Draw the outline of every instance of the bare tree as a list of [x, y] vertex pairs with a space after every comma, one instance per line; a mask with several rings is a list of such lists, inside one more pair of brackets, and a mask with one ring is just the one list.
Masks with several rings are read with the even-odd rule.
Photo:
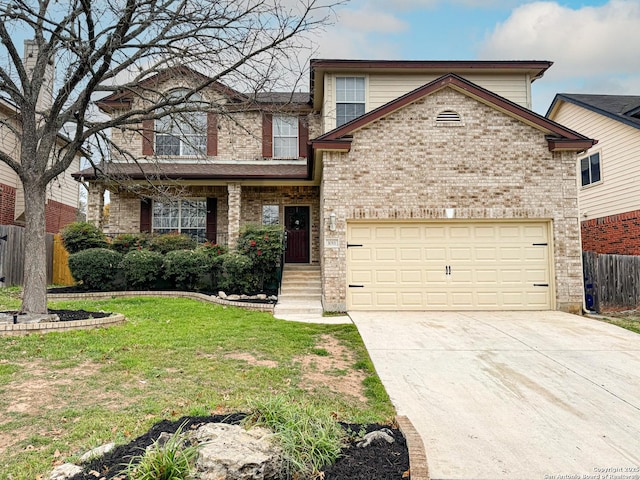
[[[317, 0], [288, 1], [284, 0], [71, 0], [63, 2], [52, 0], [0, 0], [0, 93], [15, 106], [16, 116], [3, 123], [20, 141], [19, 158], [0, 152], [0, 159], [16, 172], [24, 187], [26, 230], [24, 290], [22, 312], [46, 314], [46, 291], [45, 210], [47, 184], [68, 168], [75, 157], [95, 139], [114, 127], [138, 129], [144, 120], [161, 118], [170, 107], [185, 108], [191, 95], [219, 82], [244, 92], [278, 88], [277, 82], [286, 77], [291, 78], [291, 65], [299, 61], [299, 55], [309, 44], [306, 34], [326, 24], [333, 5], [320, 5]], [[181, 98], [162, 95], [152, 84], [139, 88], [151, 74], [175, 69], [182, 65], [201, 73]], [[97, 115], [96, 100], [119, 91], [137, 98], [136, 108], [111, 113], [109, 118]], [[24, 62], [15, 38], [34, 38], [31, 63]]]

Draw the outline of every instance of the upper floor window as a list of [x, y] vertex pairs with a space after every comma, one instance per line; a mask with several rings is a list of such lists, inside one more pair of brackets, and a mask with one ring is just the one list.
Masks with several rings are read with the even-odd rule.
[[595, 153], [580, 159], [581, 181], [582, 186], [585, 186], [596, 183], [601, 181], [601, 174], [600, 153]]
[[364, 77], [336, 77], [336, 128], [364, 114], [365, 112], [365, 81]]
[[[196, 94], [189, 95], [187, 90], [177, 90], [172, 92], [169, 97], [176, 99], [184, 97], [189, 99], [182, 104], [167, 107], [168, 115], [156, 120], [155, 131], [155, 153], [159, 156], [199, 156], [206, 155], [207, 147], [207, 115], [204, 109], [204, 103], [200, 95]], [[202, 104], [203, 111], [188, 111], [194, 108], [198, 108]]]
[[299, 144], [298, 133], [298, 117], [294, 116], [273, 115], [273, 158], [298, 158], [299, 154], [298, 149]]

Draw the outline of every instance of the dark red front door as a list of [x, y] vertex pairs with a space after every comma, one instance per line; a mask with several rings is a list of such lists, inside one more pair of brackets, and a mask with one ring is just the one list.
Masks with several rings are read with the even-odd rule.
[[287, 233], [287, 245], [285, 253], [285, 263], [309, 263], [310, 258], [309, 247], [310, 216], [309, 211], [309, 207], [285, 207], [285, 226]]

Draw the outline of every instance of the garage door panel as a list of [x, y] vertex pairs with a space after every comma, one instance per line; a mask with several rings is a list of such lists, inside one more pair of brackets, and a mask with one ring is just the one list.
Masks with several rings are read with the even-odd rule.
[[397, 259], [398, 253], [397, 249], [393, 248], [376, 248], [374, 251], [374, 258], [376, 262], [388, 262], [390, 261], [395, 262]]
[[372, 283], [375, 271], [371, 269], [363, 270], [359, 270], [353, 269], [349, 271], [348, 278], [348, 284], [368, 284]]
[[550, 268], [551, 248], [549, 244], [549, 226], [545, 223], [465, 223], [391, 223], [385, 224], [348, 224], [348, 243], [362, 245], [347, 250], [347, 277], [350, 284], [363, 287], [348, 289], [347, 306], [351, 309], [414, 309], [462, 309], [548, 309], [553, 305]]
[[400, 281], [404, 284], [423, 284], [423, 276], [421, 270], [406, 270], [404, 269], [400, 271]]
[[397, 270], [378, 269], [374, 271], [375, 273], [375, 280], [376, 284], [381, 285], [396, 285], [398, 282], [398, 274]]
[[372, 259], [372, 250], [369, 248], [348, 248], [348, 258], [350, 262], [364, 262], [371, 263]]

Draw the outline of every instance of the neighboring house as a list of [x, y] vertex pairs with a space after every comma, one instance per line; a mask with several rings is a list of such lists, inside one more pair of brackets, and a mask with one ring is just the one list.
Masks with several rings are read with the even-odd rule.
[[[46, 219], [46, 233], [56, 233], [67, 224], [77, 220], [78, 213], [80, 184], [72, 178], [71, 173], [80, 169], [80, 154], [71, 164], [69, 169], [52, 181], [47, 188]], [[25, 220], [24, 189], [18, 176], [6, 163], [0, 162], [0, 225], [15, 225], [24, 226]], [[18, 111], [14, 105], [4, 99], [0, 99], [0, 150], [17, 159], [20, 154], [20, 141], [6, 124], [11, 123], [15, 129], [20, 127], [15, 119], [18, 115]]]
[[[46, 219], [46, 233], [56, 233], [67, 224], [77, 220], [79, 203], [79, 192], [80, 184], [74, 180], [71, 173], [80, 169], [80, 153], [67, 170], [50, 183], [47, 190]], [[15, 172], [6, 163], [0, 162], [0, 225], [15, 225], [24, 226], [25, 220], [24, 191], [21, 181]], [[4, 98], [0, 98], [0, 150], [15, 159], [20, 159], [20, 141], [14, 132], [20, 131], [19, 111], [13, 103]], [[25, 65], [27, 69], [31, 68], [31, 59], [35, 60], [34, 50], [36, 46], [35, 41], [28, 39], [25, 43]], [[45, 105], [52, 100], [43, 96], [38, 100], [40, 105]], [[60, 145], [64, 144], [65, 140], [60, 136]]]
[[[360, 310], [518, 310], [557, 309], [580, 312], [583, 302], [575, 162], [577, 152], [590, 148], [594, 141], [531, 111], [531, 83], [542, 76], [551, 64], [543, 61], [388, 61], [311, 60], [311, 94], [266, 94], [257, 96], [250, 109], [233, 113], [233, 105], [242, 95], [218, 84], [201, 94], [203, 100], [219, 106], [191, 121], [203, 127], [189, 136], [162, 120], [141, 125], [142, 136], [113, 131], [113, 138], [123, 149], [134, 150], [137, 163], [113, 162], [104, 167], [104, 172], [123, 176], [143, 191], [149, 183], [175, 191], [176, 200], [142, 198], [108, 180], [102, 173], [88, 169], [75, 175], [90, 182], [89, 220], [98, 222], [103, 189], [110, 189], [110, 232], [178, 230], [233, 246], [241, 225], [252, 222], [282, 224], [289, 234], [285, 262], [321, 265], [323, 308], [329, 311]], [[136, 100], [124, 93], [105, 98], [100, 105], [105, 112], [131, 108]], [[162, 74], [144, 81], [162, 85]], [[221, 104], [229, 114], [220, 115]], [[171, 81], [166, 88], [180, 87]]]
[[578, 155], [579, 207], [581, 218], [582, 250], [606, 254], [640, 255], [640, 161], [640, 96], [577, 94], [557, 94], [546, 115], [551, 119], [598, 140], [597, 144]]

